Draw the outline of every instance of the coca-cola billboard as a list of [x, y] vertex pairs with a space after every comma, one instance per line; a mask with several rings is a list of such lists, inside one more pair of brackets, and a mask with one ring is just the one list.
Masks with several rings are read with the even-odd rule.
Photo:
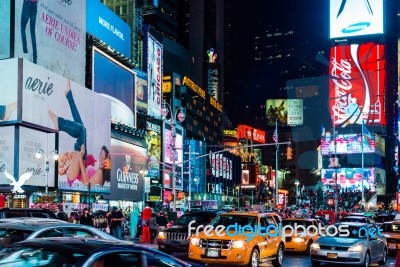
[[356, 124], [361, 125], [363, 120], [368, 125], [386, 125], [384, 105], [385, 61], [383, 57], [384, 53], [384, 45], [370, 42], [365, 44], [356, 44], [335, 46], [331, 48], [329, 73], [331, 77], [329, 81], [329, 103], [330, 115], [336, 126], [344, 127], [350, 124]]

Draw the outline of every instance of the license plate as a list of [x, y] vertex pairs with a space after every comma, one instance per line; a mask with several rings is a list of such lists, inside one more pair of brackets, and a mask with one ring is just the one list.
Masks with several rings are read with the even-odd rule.
[[337, 257], [337, 253], [327, 253], [327, 258], [330, 259], [336, 259]]
[[390, 244], [388, 245], [389, 249], [397, 249], [397, 248], [396, 244]]
[[208, 249], [207, 252], [207, 257], [219, 257], [219, 251], [217, 250]]

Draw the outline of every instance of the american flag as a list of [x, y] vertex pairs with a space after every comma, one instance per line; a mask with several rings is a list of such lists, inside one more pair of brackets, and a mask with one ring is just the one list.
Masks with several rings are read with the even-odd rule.
[[278, 141], [278, 134], [276, 128], [273, 133], [273, 140], [276, 144]]

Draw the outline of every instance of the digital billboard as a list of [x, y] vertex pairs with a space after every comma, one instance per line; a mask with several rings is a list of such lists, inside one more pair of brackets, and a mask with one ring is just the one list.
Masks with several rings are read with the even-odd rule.
[[189, 184], [188, 185], [189, 178], [191, 181], [190, 185], [191, 187], [191, 192], [198, 193], [203, 193], [205, 187], [205, 183], [206, 183], [204, 170], [205, 164], [205, 157], [198, 157], [204, 154], [204, 148], [205, 150], [204, 142], [196, 140], [185, 140], [184, 154], [183, 157], [185, 163], [183, 164], [184, 168], [184, 173], [183, 173], [185, 188], [188, 188]]
[[[365, 138], [367, 137], [362, 138], [362, 134], [337, 134], [336, 137], [336, 154], [350, 154], [363, 153], [361, 152], [368, 153], [375, 153], [375, 135], [371, 135], [370, 138]], [[321, 155], [328, 155], [335, 154], [335, 148], [334, 139], [330, 132], [326, 132], [321, 139]]]
[[364, 176], [364, 188], [368, 188], [372, 191], [376, 191], [375, 182], [376, 184], [375, 177], [375, 168], [341, 168], [337, 169], [321, 169], [321, 182], [326, 185], [331, 185], [332, 187], [335, 183], [335, 176], [337, 176], [337, 182], [341, 187], [343, 189], [347, 189], [352, 191], [356, 190], [361, 190], [362, 183], [362, 179]]
[[11, 7], [10, 0], [2, 0], [4, 1], [0, 1], [0, 26], [1, 24], [0, 31], [0, 59], [9, 58], [10, 56], [10, 33], [11, 35], [10, 26], [10, 13]]
[[18, 77], [17, 72], [19, 59], [7, 59], [5, 60], [0, 60], [0, 78], [1, 82], [0, 93], [0, 124], [5, 121], [14, 121], [18, 119], [18, 83]]
[[161, 139], [161, 127], [159, 124], [155, 124], [149, 121], [147, 121], [147, 132], [145, 140], [146, 140], [147, 148], [147, 152], [148, 168], [149, 166], [148, 172], [148, 176], [151, 177], [159, 177], [160, 164], [161, 158], [161, 150], [162, 146]]
[[135, 73], [106, 54], [93, 46], [92, 89], [96, 92], [104, 95], [111, 100], [111, 120], [127, 125], [131, 127], [136, 127], [136, 116], [134, 86], [135, 88]]
[[2, 126], [0, 129], [0, 184], [4, 184], [8, 185], [10, 184], [10, 180], [6, 178], [5, 174], [5, 170], [6, 171], [14, 176], [18, 176], [18, 170], [15, 170], [14, 152], [15, 144], [15, 130], [14, 126]]
[[302, 125], [304, 117], [303, 114], [303, 99], [270, 99], [266, 101], [266, 111], [267, 125], [275, 125], [277, 121], [279, 125]]
[[135, 70], [136, 74], [136, 102], [137, 111], [147, 114], [148, 110], [148, 83], [147, 74], [141, 71]]
[[86, 1], [43, 0], [37, 1], [15, 0], [15, 19], [14, 57], [24, 58], [49, 70], [72, 80], [81, 85], [85, 85], [85, 62], [86, 40]]
[[334, 124], [340, 127], [344, 127], [350, 124], [356, 124], [361, 125], [363, 120], [368, 125], [386, 125], [384, 103], [385, 68], [384, 49], [384, 45], [371, 42], [363, 44], [339, 45], [331, 48], [330, 57], [329, 74], [331, 78], [329, 80], [329, 104], [330, 116], [333, 120]]
[[382, 169], [378, 168], [376, 168], [375, 171], [375, 175], [376, 191], [378, 195], [386, 195], [386, 171]]
[[383, 0], [361, 0], [357, 1], [353, 0], [352, 1], [340, 0], [330, 0], [330, 38], [341, 38], [357, 36], [361, 36], [375, 34], [383, 34], [384, 30], [384, 15]]
[[142, 147], [128, 143], [112, 138], [111, 141], [111, 158], [112, 162], [111, 177], [111, 194], [106, 198], [113, 199], [135, 201], [143, 201], [143, 193], [144, 177], [139, 171], [146, 169], [147, 164], [146, 157], [146, 149]]
[[254, 142], [261, 143], [265, 143], [266, 138], [266, 134], [265, 131], [260, 130], [246, 125], [238, 125], [238, 133], [237, 137], [240, 138], [238, 139], [245, 138], [249, 140], [253, 140]]
[[102, 3], [97, 0], [86, 0], [86, 31], [94, 36], [125, 56], [130, 59], [131, 57], [131, 31], [130, 26], [119, 17], [115, 13]]
[[162, 44], [155, 39], [149, 32], [147, 35], [147, 63], [148, 85], [148, 115], [157, 118], [161, 118], [162, 92], [163, 61], [163, 48]]
[[178, 125], [175, 126], [176, 133], [175, 144], [175, 158], [173, 153], [172, 144], [172, 140], [173, 136], [171, 124], [167, 121], [164, 121], [164, 136], [163, 145], [164, 173], [163, 180], [164, 188], [173, 188], [171, 170], [172, 172], [172, 162], [175, 162], [175, 186], [176, 190], [183, 190], [183, 165], [182, 167], [183, 159], [183, 137], [184, 133], [182, 127]]
[[[22, 78], [22, 121], [44, 127], [59, 132], [59, 169], [58, 188], [64, 190], [87, 190], [90, 182], [92, 192], [109, 192], [109, 183], [107, 175], [100, 175], [99, 171], [104, 163], [107, 152], [110, 148], [111, 130], [110, 123], [104, 123], [111, 115], [111, 105], [109, 100], [103, 96], [28, 61], [24, 59]], [[87, 172], [82, 172], [80, 165], [81, 160]], [[18, 75], [16, 69], [14, 75]]]
[[[47, 133], [24, 127], [19, 127], [19, 176], [25, 173], [32, 172], [33, 175], [23, 184], [25, 185], [40, 186], [46, 186], [46, 184], [50, 187], [55, 187], [55, 161], [53, 157], [57, 152], [55, 149], [55, 133]], [[47, 175], [46, 169], [46, 157], [49, 157], [49, 170]], [[41, 155], [40, 159], [36, 158], [36, 153], [40, 150]], [[48, 182], [47, 180], [47, 176], [48, 174]]]

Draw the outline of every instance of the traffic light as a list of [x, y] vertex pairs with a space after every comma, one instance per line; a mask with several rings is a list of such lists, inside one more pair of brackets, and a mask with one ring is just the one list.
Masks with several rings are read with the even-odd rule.
[[292, 150], [291, 146], [287, 146], [287, 159], [290, 160], [291, 160], [293, 155], [292, 154], [293, 151]]

